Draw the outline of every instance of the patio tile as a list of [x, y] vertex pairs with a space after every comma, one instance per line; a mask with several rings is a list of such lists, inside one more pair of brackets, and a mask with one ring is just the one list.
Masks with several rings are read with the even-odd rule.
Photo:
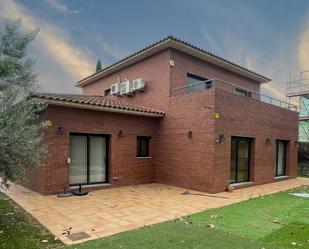
[[[199, 212], [206, 209], [220, 207], [252, 198], [285, 190], [298, 186], [309, 184], [309, 179], [300, 178], [279, 182], [237, 190], [230, 193], [220, 193], [216, 195], [229, 197], [225, 199], [194, 195], [182, 195], [181, 193], [188, 191], [196, 193], [200, 192], [177, 187], [160, 184], [149, 184], [92, 191], [88, 196], [78, 197], [58, 198], [55, 196], [43, 196], [18, 185], [14, 185], [6, 192], [9, 196], [37, 219], [51, 232], [62, 240], [66, 244], [73, 244], [83, 242], [92, 239], [99, 238], [153, 224], [183, 216]], [[64, 228], [68, 228], [72, 227], [71, 233], [85, 232], [92, 237], [74, 241], [62, 234]]]

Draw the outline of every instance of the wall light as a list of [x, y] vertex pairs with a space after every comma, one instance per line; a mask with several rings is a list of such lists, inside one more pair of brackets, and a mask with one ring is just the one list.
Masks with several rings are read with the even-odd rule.
[[190, 138], [191, 140], [192, 136], [192, 131], [188, 131], [188, 135], [187, 133], [188, 138]]
[[270, 138], [266, 138], [265, 144], [267, 145], [271, 145], [272, 143]]
[[118, 135], [119, 138], [123, 137], [123, 131], [121, 130], [119, 130]]
[[63, 135], [64, 133], [64, 128], [61, 126], [59, 126], [58, 129], [58, 134]]
[[224, 142], [226, 138], [224, 134], [225, 133], [221, 134], [218, 136], [218, 139], [216, 139], [216, 143], [220, 144]]

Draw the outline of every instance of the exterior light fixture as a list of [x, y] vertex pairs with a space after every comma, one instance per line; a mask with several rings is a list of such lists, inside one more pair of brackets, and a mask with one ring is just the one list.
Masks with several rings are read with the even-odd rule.
[[218, 139], [216, 139], [216, 143], [221, 144], [225, 141], [226, 138], [224, 134], [225, 133], [221, 134], [218, 136]]
[[188, 131], [188, 135], [187, 133], [188, 138], [190, 138], [191, 140], [192, 136], [192, 131]]
[[119, 138], [123, 137], [123, 131], [121, 130], [119, 130], [118, 135]]
[[267, 145], [271, 145], [272, 143], [270, 138], [266, 138], [266, 140], [265, 144]]
[[63, 135], [64, 133], [64, 128], [61, 126], [59, 126], [58, 129], [58, 134]]

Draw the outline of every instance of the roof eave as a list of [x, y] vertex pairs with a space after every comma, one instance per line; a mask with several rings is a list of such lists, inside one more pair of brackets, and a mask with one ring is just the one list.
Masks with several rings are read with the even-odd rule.
[[121, 108], [117, 108], [100, 106], [95, 106], [87, 104], [68, 102], [61, 101], [59, 100], [45, 99], [37, 97], [32, 97], [33, 101], [37, 100], [48, 104], [59, 106], [61, 106], [75, 108], [86, 109], [100, 111], [124, 114], [141, 116], [150, 117], [164, 117], [165, 113], [159, 113], [147, 112], [131, 110]]
[[76, 87], [82, 87], [110, 74], [122, 69], [144, 59], [165, 49], [169, 48], [173, 48], [180, 51], [216, 65], [224, 68], [228, 70], [254, 80], [260, 83], [266, 83], [272, 80], [268, 78], [236, 65], [233, 65], [233, 63], [217, 58], [206, 52], [200, 49], [195, 48], [190, 45], [171, 38], [168, 38], [146, 49], [131, 56], [124, 60], [114, 64], [77, 82]]

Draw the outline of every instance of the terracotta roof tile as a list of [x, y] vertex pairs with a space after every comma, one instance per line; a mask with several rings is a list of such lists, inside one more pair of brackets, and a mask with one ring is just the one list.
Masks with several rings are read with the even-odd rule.
[[216, 55], [212, 53], [187, 42], [172, 36], [168, 36], [163, 39], [148, 46], [128, 56], [92, 74], [84, 78], [77, 82], [77, 86], [82, 86], [82, 83], [92, 77], [110, 69], [111, 68], [125, 61], [127, 61], [140, 54], [155, 47], [160, 45], [169, 40], [177, 43], [181, 45], [186, 46], [190, 48], [210, 56], [237, 68], [244, 70], [244, 71], [257, 76], [261, 78], [266, 82], [272, 80], [264, 76], [246, 68], [242, 66], [228, 60], [222, 57]]
[[129, 103], [125, 101], [125, 97], [111, 96], [91, 96], [87, 95], [67, 94], [45, 93], [35, 93], [30, 97], [40, 99], [47, 102], [50, 101], [57, 101], [61, 106], [61, 102], [66, 103], [78, 104], [85, 105], [85, 107], [104, 107], [111, 108], [117, 110], [123, 110], [135, 112], [140, 112], [141, 114], [145, 113], [152, 114], [157, 114], [163, 116], [165, 112], [151, 108]]

